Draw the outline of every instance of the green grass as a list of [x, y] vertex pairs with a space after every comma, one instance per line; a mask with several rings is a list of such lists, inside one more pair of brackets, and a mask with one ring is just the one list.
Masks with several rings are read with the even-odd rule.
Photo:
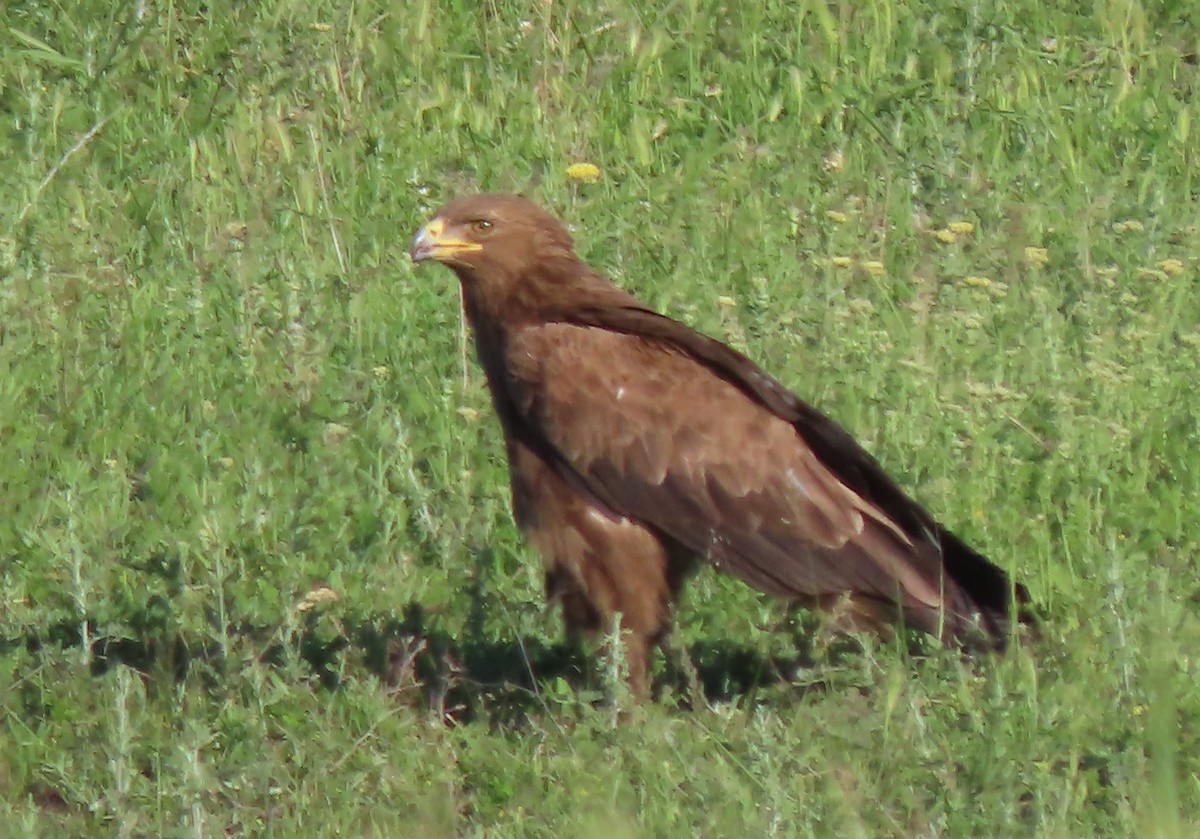
[[[1200, 829], [1200, 567], [1200, 398], [1198, 23], [1188, 3], [929, 3], [515, 2], [16, 3], [0, 10], [0, 836], [27, 836], [1194, 836]], [[583, 256], [658, 307], [742, 349], [854, 432], [932, 509], [1029, 586], [1049, 619], [1042, 643], [966, 667], [950, 655], [914, 660], [883, 643], [850, 654], [801, 641], [778, 605], [710, 572], [688, 588], [659, 703], [634, 708], [602, 676], [580, 681], [581, 653], [560, 647], [557, 617], [543, 609], [539, 566], [510, 521], [501, 443], [479, 372], [464, 354], [454, 277], [442, 270], [414, 271], [405, 253], [412, 232], [443, 200], [472, 189], [526, 190], [572, 223]], [[584, 160], [602, 168], [597, 184], [569, 182], [565, 167]]]

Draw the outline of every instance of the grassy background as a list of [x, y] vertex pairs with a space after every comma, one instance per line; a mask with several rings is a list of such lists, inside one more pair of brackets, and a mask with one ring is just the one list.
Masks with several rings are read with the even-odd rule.
[[[0, 828], [2, 836], [932, 836], [1192, 836], [1200, 832], [1198, 428], [1198, 25], [1189, 3], [897, 2], [624, 3], [265, 0], [260, 3], [11, 1], [0, 9]], [[414, 271], [404, 252], [413, 230], [446, 198], [479, 189], [524, 189], [570, 220], [586, 259], [660, 308], [740, 347], [852, 430], [930, 507], [1029, 586], [1051, 620], [1041, 645], [967, 668], [947, 655], [915, 662], [884, 644], [847, 656], [803, 641], [777, 605], [708, 572], [688, 588], [660, 703], [622, 711], [576, 677], [580, 653], [559, 647], [557, 616], [543, 611], [538, 564], [511, 526], [500, 438], [477, 370], [465, 355], [453, 278], [443, 270]], [[567, 179], [576, 161], [601, 168], [594, 185]]]

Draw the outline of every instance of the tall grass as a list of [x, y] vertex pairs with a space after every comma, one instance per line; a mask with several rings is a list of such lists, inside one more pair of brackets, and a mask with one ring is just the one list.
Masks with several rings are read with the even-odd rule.
[[[425, 2], [7, 3], [0, 15], [0, 721], [0, 835], [727, 836], [1192, 836], [1200, 827], [1197, 548], [1198, 447], [1197, 142], [1200, 31], [1187, 4], [820, 3]], [[659, 308], [737, 346], [851, 429], [924, 503], [1029, 586], [1048, 617], [1045, 639], [1000, 660], [912, 659], [884, 643], [851, 653], [810, 638], [778, 605], [710, 572], [698, 576], [683, 599], [672, 653], [659, 663], [660, 701], [642, 708], [605, 702], [603, 670], [581, 679], [589, 654], [560, 645], [557, 617], [543, 608], [538, 563], [511, 525], [501, 444], [480, 375], [465, 352], [452, 276], [413, 269], [404, 253], [411, 233], [444, 199], [475, 189], [526, 191], [567, 218], [587, 260]], [[597, 183], [570, 180], [568, 165], [598, 165]]]

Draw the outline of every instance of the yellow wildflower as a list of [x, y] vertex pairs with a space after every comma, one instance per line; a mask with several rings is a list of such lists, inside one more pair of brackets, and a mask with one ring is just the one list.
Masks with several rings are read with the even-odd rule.
[[1035, 267], [1042, 267], [1046, 265], [1048, 261], [1048, 249], [1041, 247], [1026, 247], [1024, 250], [1024, 256], [1027, 263]]
[[390, 373], [390, 369], [387, 366], [381, 365], [377, 365], [372, 368], [373, 375], [378, 379], [387, 379]]
[[728, 308], [736, 305], [736, 300], [732, 297], [723, 295], [718, 297], [717, 301], [720, 306]]
[[844, 164], [844, 158], [842, 152], [837, 149], [833, 149], [823, 160], [823, 168], [828, 172], [836, 173], [842, 171]]
[[1156, 266], [1169, 276], [1177, 276], [1183, 272], [1184, 268], [1184, 264], [1181, 260], [1174, 258], [1168, 258], [1158, 262]]
[[1140, 221], [1134, 220], [1124, 220], [1126, 221], [1117, 222], [1112, 225], [1113, 232], [1143, 232], [1144, 226]]
[[829, 220], [837, 224], [845, 224], [849, 219], [848, 215], [843, 212], [835, 210], [828, 210], [825, 214]]
[[968, 275], [963, 279], [964, 284], [973, 288], [988, 288], [992, 285], [992, 281], [986, 277], [974, 275]]
[[934, 234], [938, 241], [947, 244], [954, 244], [957, 240], [957, 235], [950, 229], [938, 229]]
[[579, 182], [586, 183], [595, 183], [599, 178], [601, 174], [601, 170], [595, 164], [582, 162], [573, 164], [567, 167], [566, 172], [568, 179]]
[[975, 228], [973, 222], [962, 220], [950, 222], [947, 229], [956, 234], [965, 235], [969, 235], [973, 233]]
[[873, 277], [880, 277], [884, 275], [886, 271], [884, 263], [877, 260], [868, 260], [861, 263], [863, 269]]
[[851, 266], [853, 264], [853, 260], [847, 256], [836, 256], [831, 259], [831, 266], [838, 268], [843, 268]]
[[328, 586], [318, 584], [302, 597], [295, 607], [298, 612], [307, 612], [317, 607], [329, 605], [342, 599], [342, 594]]
[[480, 416], [479, 410], [469, 406], [462, 406], [457, 409], [458, 414], [465, 419], [472, 422], [478, 420]]

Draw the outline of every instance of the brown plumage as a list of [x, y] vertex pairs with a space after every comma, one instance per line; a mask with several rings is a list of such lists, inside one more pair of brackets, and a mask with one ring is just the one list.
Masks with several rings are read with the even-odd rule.
[[466, 312], [506, 441], [515, 520], [545, 560], [547, 595], [562, 604], [567, 629], [596, 632], [620, 613], [632, 685], [645, 689], [650, 654], [669, 627], [670, 606], [689, 567], [697, 557], [769, 594], [837, 610], [854, 625], [876, 627], [901, 620], [953, 645], [981, 641], [1000, 648], [1008, 635], [1012, 606], [1028, 603], [1025, 589], [931, 518], [839, 426], [801, 401], [739, 352], [649, 309], [578, 259], [566, 229], [554, 217], [520, 196], [476, 195], [450, 202], [417, 235], [410, 252], [414, 261], [436, 260], [450, 267], [460, 279]]

